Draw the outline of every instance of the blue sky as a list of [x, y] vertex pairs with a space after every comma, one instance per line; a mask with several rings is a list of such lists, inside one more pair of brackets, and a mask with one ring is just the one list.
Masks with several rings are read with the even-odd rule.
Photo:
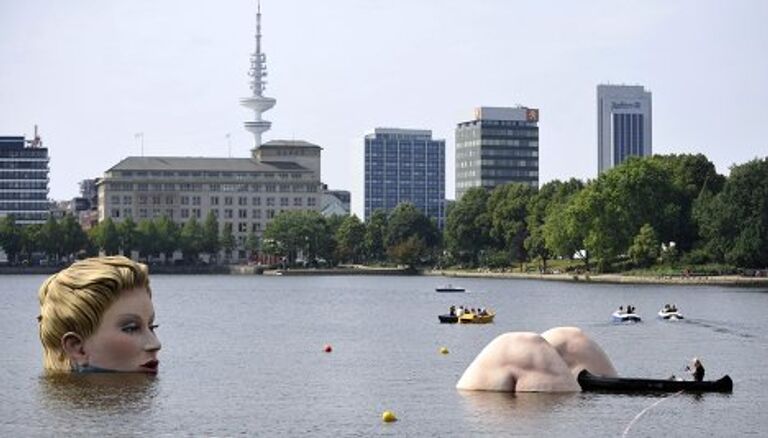
[[[703, 153], [726, 175], [730, 165], [768, 155], [768, 1], [574, 1], [452, 0], [263, 0], [263, 44], [269, 72], [266, 95], [277, 99], [276, 107], [264, 115], [274, 126], [263, 138], [303, 139], [323, 146], [323, 180], [333, 188], [352, 190], [354, 212], [362, 212], [362, 154], [364, 133], [375, 127], [432, 129], [434, 137], [447, 139], [446, 194], [454, 197], [454, 129], [457, 122], [470, 119], [475, 106], [524, 105], [540, 109], [540, 182], [573, 177], [584, 179], [597, 175], [595, 86], [600, 83], [642, 84], [653, 93], [653, 147], [655, 153]], [[255, 1], [106, 1], [0, 0], [0, 135], [31, 135], [36, 123], [51, 154], [51, 198], [64, 199], [76, 196], [80, 179], [98, 176], [124, 157], [141, 153], [135, 133], [144, 132], [144, 155], [227, 156], [230, 132], [232, 156], [248, 156], [253, 139], [241, 126], [251, 115], [237, 101], [248, 94], [248, 57], [254, 47]]]

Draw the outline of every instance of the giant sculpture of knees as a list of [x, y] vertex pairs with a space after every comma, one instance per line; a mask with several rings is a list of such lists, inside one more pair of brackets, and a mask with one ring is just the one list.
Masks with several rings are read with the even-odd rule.
[[574, 392], [580, 390], [576, 377], [583, 368], [597, 375], [616, 376], [616, 372], [605, 352], [579, 329], [574, 327], [559, 327], [549, 330], [541, 335], [530, 332], [514, 332], [501, 335], [490, 342], [478, 355], [465, 371], [455, 387], [459, 389], [516, 392]]

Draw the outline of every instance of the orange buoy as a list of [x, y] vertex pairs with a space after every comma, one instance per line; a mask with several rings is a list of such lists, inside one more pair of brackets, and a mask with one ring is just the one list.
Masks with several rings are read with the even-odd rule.
[[324, 347], [323, 351], [327, 353], [328, 353], [332, 352], [333, 348], [332, 347], [330, 344], [325, 344]]

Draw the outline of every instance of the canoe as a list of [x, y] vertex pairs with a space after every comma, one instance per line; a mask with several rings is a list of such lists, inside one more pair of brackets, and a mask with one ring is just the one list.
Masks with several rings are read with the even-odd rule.
[[583, 391], [598, 391], [627, 393], [660, 392], [675, 392], [682, 391], [699, 393], [704, 392], [732, 392], [733, 384], [731, 378], [727, 375], [716, 381], [700, 381], [702, 382], [658, 379], [632, 378], [618, 378], [597, 376], [592, 374], [586, 370], [582, 370], [578, 375], [577, 379]]

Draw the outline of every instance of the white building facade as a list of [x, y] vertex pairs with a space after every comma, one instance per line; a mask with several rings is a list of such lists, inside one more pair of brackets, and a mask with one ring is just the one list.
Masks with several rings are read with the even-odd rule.
[[642, 86], [610, 85], [597, 85], [598, 137], [598, 174], [624, 162], [629, 156], [652, 156], [652, 104], [651, 93]]

